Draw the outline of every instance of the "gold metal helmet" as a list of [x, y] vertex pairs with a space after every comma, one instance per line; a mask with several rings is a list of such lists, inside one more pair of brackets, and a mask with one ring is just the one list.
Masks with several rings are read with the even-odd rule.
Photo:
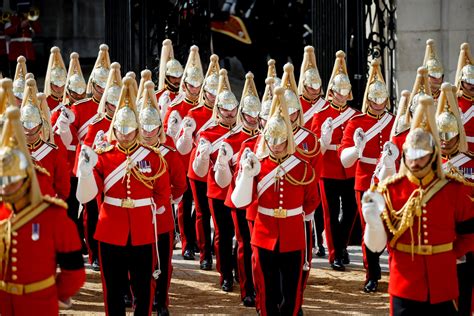
[[353, 99], [352, 91], [351, 90], [352, 88], [348, 74], [345, 59], [345, 52], [341, 51], [336, 52], [336, 57], [333, 69], [330, 80], [329, 79], [328, 90], [326, 96], [326, 100], [332, 100], [333, 95], [332, 94], [332, 90], [344, 96], [348, 96], [348, 101]]
[[166, 77], [169, 76], [180, 78], [183, 74], [184, 70], [180, 62], [174, 59], [174, 55], [172, 43], [170, 39], [165, 39], [162, 44], [162, 48], [160, 58], [159, 74], [158, 87], [158, 92], [165, 88]]
[[30, 205], [37, 205], [42, 199], [39, 186], [37, 181], [33, 163], [26, 145], [25, 135], [20, 122], [20, 110], [16, 107], [9, 107], [6, 111], [6, 117], [3, 131], [0, 137], [0, 186], [4, 187], [15, 182], [24, 181], [20, 188], [13, 193], [8, 195], [0, 195], [0, 200], [12, 203], [17, 201], [26, 194], [29, 194], [29, 199]]
[[462, 122], [461, 115], [455, 96], [456, 87], [448, 83], [443, 83], [441, 87], [441, 93], [438, 102], [438, 106], [436, 116], [436, 121], [440, 139], [444, 141], [448, 141], [459, 135], [459, 141], [456, 150], [463, 152], [467, 152], [467, 142], [464, 127]]
[[210, 56], [210, 61], [205, 77], [203, 87], [202, 85], [200, 100], [203, 100], [204, 94], [204, 92], [207, 92], [215, 96], [217, 95], [217, 92], [219, 80], [219, 73], [220, 69], [219, 62], [219, 57], [214, 54]]
[[49, 107], [46, 98], [47, 98], [45, 94], [43, 93], [37, 93], [37, 97], [39, 105], [39, 107], [41, 111], [42, 122], [41, 135], [40, 135], [43, 141], [48, 142], [51, 144], [55, 144], [54, 137], [55, 133], [54, 135], [53, 129], [51, 123], [51, 117]]
[[123, 84], [120, 96], [118, 105], [111, 123], [109, 130], [109, 134], [107, 138], [111, 141], [116, 139], [115, 134], [115, 130], [125, 135], [129, 134], [138, 129], [138, 116], [136, 112], [136, 106], [135, 104], [136, 96], [133, 91], [133, 79], [129, 77], [125, 77], [123, 80]]
[[261, 109], [261, 105], [260, 101], [258, 97], [258, 93], [255, 85], [253, 73], [249, 72], [246, 75], [246, 79], [242, 93], [240, 104], [240, 111], [242, 114], [246, 114], [254, 118], [258, 117]]
[[286, 105], [288, 109], [288, 114], [291, 115], [299, 111], [299, 117], [295, 123], [299, 126], [304, 126], [303, 117], [303, 113], [301, 104], [298, 95], [298, 90], [295, 79], [294, 72], [294, 66], [290, 63], [284, 64], [284, 72], [281, 83], [281, 87], [284, 89], [283, 96], [285, 100]]
[[408, 104], [410, 96], [410, 91], [404, 89], [401, 93], [401, 97], [398, 105], [396, 119], [391, 132], [390, 139], [395, 136], [409, 129], [410, 127], [410, 119], [411, 117], [408, 112]]
[[26, 81], [25, 77], [27, 73], [26, 63], [26, 59], [24, 56], [20, 56], [17, 58], [17, 62], [15, 74], [13, 80], [13, 90], [14, 96], [18, 98], [19, 99], [23, 99], [23, 95], [25, 88], [25, 81]]
[[272, 78], [274, 79], [274, 84], [273, 88], [275, 88], [281, 86], [281, 80], [277, 75], [276, 67], [275, 65], [276, 63], [274, 59], [270, 59], [267, 63], [268, 67], [267, 74], [267, 78], [271, 77]]
[[31, 78], [27, 80], [23, 98], [20, 110], [21, 115], [20, 120], [24, 128], [32, 129], [43, 124], [43, 119], [40, 102], [37, 97], [37, 92], [38, 92], [35, 80]]
[[67, 77], [66, 82], [66, 88], [64, 93], [63, 100], [67, 97], [67, 89], [81, 95], [86, 91], [87, 85], [84, 78], [80, 64], [79, 59], [79, 54], [75, 52], [70, 54], [70, 60]]
[[423, 64], [428, 70], [428, 75], [435, 78], [439, 79], [440, 78], [444, 75], [444, 70], [442, 64], [437, 55], [435, 47], [435, 41], [432, 39], [428, 39], [426, 42], [426, 47], [424, 59]]
[[415, 113], [417, 107], [419, 103], [419, 97], [426, 95], [431, 95], [431, 91], [428, 79], [428, 72], [427, 68], [422, 66], [417, 69], [417, 76], [410, 96], [409, 105], [409, 109], [411, 114]]
[[460, 53], [458, 61], [456, 74], [455, 79], [455, 85], [457, 88], [457, 95], [460, 96], [462, 95], [462, 87], [461, 82], [466, 82], [470, 84], [474, 84], [474, 59], [471, 54], [470, 47], [468, 43], [463, 43], [460, 48]]
[[265, 89], [262, 99], [261, 106], [261, 110], [259, 116], [261, 119], [268, 120], [268, 118], [270, 111], [273, 97], [274, 85], [274, 78], [270, 77], [267, 77], [265, 81], [266, 86]]
[[122, 85], [121, 68], [120, 63], [115, 62], [111, 64], [106, 86], [104, 90], [104, 94], [100, 101], [97, 112], [101, 115], [106, 113], [106, 103], [110, 103], [116, 107], [118, 106], [120, 94], [122, 89]]
[[281, 143], [287, 142], [286, 154], [293, 154], [295, 151], [295, 146], [293, 132], [291, 123], [283, 94], [284, 90], [280, 87], [275, 88], [269, 117], [261, 136], [263, 136], [257, 146], [256, 154], [259, 159], [263, 158], [269, 155], [270, 153], [269, 145], [273, 146], [283, 144]]
[[[143, 96], [143, 105], [139, 113], [139, 121], [141, 128], [145, 131], [150, 132], [156, 129], [159, 129], [158, 134], [158, 138], [160, 143], [166, 143], [166, 136], [161, 118], [159, 106], [154, 92], [154, 83], [151, 81], [147, 81], [145, 84], [145, 88]], [[147, 139], [143, 134], [142, 138]]]
[[387, 89], [382, 73], [380, 66], [380, 59], [376, 59], [371, 62], [370, 69], [363, 101], [362, 112], [367, 113], [369, 106], [368, 100], [380, 105], [386, 102], [386, 108], [390, 108], [389, 97]]
[[190, 84], [195, 87], [200, 87], [204, 80], [203, 70], [199, 54], [199, 48], [195, 45], [190, 47], [190, 51], [186, 65], [184, 71], [181, 87], [181, 91], [184, 91], [184, 84], [186, 83]]
[[87, 93], [92, 93], [92, 83], [96, 84], [102, 88], [105, 89], [107, 82], [108, 75], [110, 70], [110, 65], [111, 65], [109, 53], [109, 47], [105, 44], [101, 44], [99, 52], [94, 67], [90, 76], [87, 88]]
[[48, 97], [52, 93], [51, 84], [54, 84], [55, 86], [62, 87], [66, 84], [67, 74], [65, 65], [59, 48], [55, 46], [51, 48], [50, 53], [47, 70], [45, 78], [44, 87], [44, 92]]
[[[317, 89], [321, 88], [322, 83], [320, 75], [317, 66], [316, 62], [316, 58], [314, 50], [314, 47], [310, 46], [306, 46], [304, 50], [304, 54], [303, 61], [301, 67], [300, 76], [298, 84], [298, 91], [299, 95], [303, 95], [304, 91], [304, 87], [307, 86], [317, 90]], [[321, 90], [321, 94], [323, 93]]]
[[0, 114], [4, 114], [7, 107], [16, 105], [16, 102], [15, 102], [12, 88], [13, 86], [12, 80], [8, 78], [5, 78], [0, 80], [0, 87], [2, 91], [2, 97], [0, 100]]
[[221, 108], [226, 110], [231, 111], [236, 108], [239, 104], [235, 96], [232, 92], [231, 87], [229, 82], [227, 70], [221, 69], [219, 72], [219, 84], [215, 104], [214, 111], [217, 118], [217, 108]]

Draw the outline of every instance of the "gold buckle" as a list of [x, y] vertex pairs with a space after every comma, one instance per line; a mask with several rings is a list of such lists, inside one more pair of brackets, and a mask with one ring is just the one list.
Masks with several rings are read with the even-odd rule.
[[287, 210], [283, 208], [279, 207], [281, 208], [275, 208], [274, 211], [274, 217], [277, 218], [286, 218], [287, 216]]
[[24, 286], [20, 284], [11, 283], [7, 283], [6, 286], [6, 292], [11, 294], [18, 295], [22, 295], [23, 293]]
[[122, 199], [121, 203], [121, 207], [124, 208], [132, 208], [136, 207], [134, 205], [134, 201], [129, 197], [125, 198], [127, 199]]
[[419, 246], [418, 247], [418, 253], [422, 255], [431, 255], [432, 253], [432, 245], [421, 245]]

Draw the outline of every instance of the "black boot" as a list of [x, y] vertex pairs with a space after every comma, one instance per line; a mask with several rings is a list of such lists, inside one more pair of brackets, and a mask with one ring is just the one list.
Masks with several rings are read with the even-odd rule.
[[363, 291], [367, 293], [376, 292], [378, 287], [378, 281], [376, 280], [372, 280], [370, 279], [366, 281]]

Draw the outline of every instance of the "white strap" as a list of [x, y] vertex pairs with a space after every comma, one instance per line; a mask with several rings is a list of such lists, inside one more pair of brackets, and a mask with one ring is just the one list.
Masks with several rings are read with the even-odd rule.
[[466, 138], [467, 142], [472, 143], [474, 142], [474, 136], [466, 136]]
[[311, 120], [315, 113], [319, 112], [321, 108], [325, 105], [326, 101], [321, 97], [320, 99], [305, 112], [303, 117], [305, 125], [309, 120]]
[[162, 145], [159, 148], [160, 151], [162, 156], [164, 157], [170, 150], [170, 149]]
[[366, 141], [367, 142], [377, 135], [380, 132], [392, 121], [393, 117], [393, 116], [388, 113], [386, 113], [382, 118], [378, 120], [376, 124], [375, 124], [365, 133], [365, 137]]
[[88, 127], [95, 119], [97, 115], [98, 114], [95, 114], [86, 122], [79, 128], [78, 132], [78, 136], [79, 140], [83, 140], [87, 133]]
[[[277, 209], [273, 209], [267, 208], [260, 206], [258, 206], [258, 212], [265, 215], [274, 217], [275, 215], [275, 210], [279, 211], [278, 210], [278, 207]], [[303, 209], [300, 205], [300, 207], [292, 209], [287, 209], [286, 212], [286, 217], [290, 217], [302, 214], [303, 213]]]
[[5, 39], [6, 38], [5, 35], [0, 35], [0, 39]]
[[[104, 192], [106, 192], [118, 181], [125, 175], [127, 164], [127, 160], [123, 161], [118, 167], [107, 176], [104, 181]], [[147, 149], [143, 147], [141, 147], [135, 151], [130, 158], [132, 164], [142, 160], [144, 158], [151, 152]]]
[[53, 148], [45, 143], [43, 143], [37, 150], [31, 153], [32, 158], [36, 161], [40, 161], [51, 152]]
[[242, 125], [238, 125], [240, 126], [236, 126], [235, 129], [231, 129], [216, 140], [210, 145], [212, 145], [211, 154], [215, 152], [219, 149], [222, 142], [225, 139], [230, 135], [237, 132], [241, 131], [242, 127]]
[[300, 128], [294, 136], [295, 145], [299, 145], [309, 134], [309, 132], [307, 130]]
[[76, 147], [78, 146], [75, 145], [68, 145], [67, 148], [68, 151], [76, 151]]
[[51, 113], [58, 111], [63, 105], [60, 101], [56, 107], [51, 110]]
[[25, 37], [22, 37], [18, 38], [12, 38], [11, 37], [10, 42], [31, 42], [32, 40], [32, 38]]
[[214, 124], [215, 120], [211, 118], [209, 120], [202, 125], [196, 133], [196, 135], [199, 135], [199, 133], [206, 129]]
[[472, 159], [468, 156], [462, 153], [460, 153], [453, 158], [443, 163], [443, 168], [448, 168], [451, 166], [453, 166], [457, 168], [458, 169], [463, 165], [471, 160]]
[[472, 105], [467, 111], [462, 114], [462, 120], [463, 124], [466, 124], [474, 115], [474, 108]]
[[375, 158], [362, 157], [359, 159], [361, 163], [362, 162], [369, 164], [376, 165], [377, 163], [377, 159]]
[[337, 150], [337, 146], [339, 146], [335, 144], [331, 144], [325, 149], [327, 150], [331, 150], [335, 151]]
[[333, 128], [334, 129], [335, 129], [346, 122], [347, 121], [356, 113], [354, 109], [350, 108], [348, 108], [342, 113], [341, 113], [334, 119], [332, 124]]
[[[134, 207], [140, 207], [149, 206], [153, 204], [153, 202], [151, 198], [144, 198], [142, 199], [129, 199], [131, 200], [128, 200], [133, 202]], [[104, 203], [115, 206], [122, 207], [122, 203], [123, 199], [115, 198], [109, 196], [105, 196], [104, 199]]]
[[260, 196], [275, 182], [273, 181], [278, 181], [277, 177], [281, 177], [292, 169], [302, 161], [292, 155], [281, 164], [282, 165], [277, 166], [264, 177], [261, 179], [257, 185], [258, 196]]

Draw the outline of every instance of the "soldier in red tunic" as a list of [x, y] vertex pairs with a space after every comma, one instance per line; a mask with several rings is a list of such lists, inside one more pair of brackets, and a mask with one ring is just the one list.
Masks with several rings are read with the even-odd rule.
[[168, 107], [174, 100], [180, 91], [180, 86], [183, 74], [183, 68], [180, 62], [174, 58], [173, 46], [171, 40], [165, 39], [162, 44], [162, 48], [160, 60], [158, 88], [156, 94], [162, 117], [164, 117], [167, 111]]
[[[320, 175], [321, 179], [319, 185], [324, 216], [326, 239], [329, 254], [328, 258], [332, 268], [338, 271], [346, 270], [344, 264], [349, 264], [350, 260], [346, 248], [349, 242], [349, 237], [357, 207], [355, 199], [354, 184], [355, 167], [346, 168], [342, 165], [337, 153], [337, 150], [341, 143], [344, 131], [350, 119], [360, 112], [348, 106], [347, 101], [352, 99], [351, 85], [346, 68], [344, 52], [338, 51], [328, 87], [327, 98], [331, 104], [325, 106], [317, 113], [313, 117], [311, 130], [315, 133], [320, 140], [322, 156]], [[342, 218], [338, 216], [342, 212]]]
[[432, 97], [426, 95], [420, 97], [418, 107], [413, 118], [411, 129], [404, 144], [402, 162], [399, 173], [366, 192], [362, 200], [362, 209], [366, 224], [364, 238], [367, 248], [376, 254], [387, 246], [390, 254], [389, 266], [390, 272], [389, 287], [391, 315], [419, 315], [423, 314], [458, 315], [454, 301], [458, 296], [458, 282], [456, 272], [456, 260], [474, 247], [472, 235], [456, 235], [456, 223], [474, 218], [474, 212], [471, 199], [472, 190], [462, 182], [450, 176], [445, 176], [441, 169], [440, 145], [434, 115], [435, 110]]
[[[154, 92], [154, 85], [152, 81], [148, 81], [143, 84], [142, 105], [139, 113], [140, 131], [144, 144], [159, 149], [167, 164], [171, 187], [171, 203], [178, 203], [186, 189], [186, 170], [181, 164], [181, 160], [179, 154], [173, 146], [172, 140], [165, 134], [158, 106]], [[171, 262], [173, 250], [174, 232], [174, 226], [173, 211], [170, 202], [165, 205], [166, 210], [161, 214], [157, 215], [158, 253], [159, 263], [161, 274], [157, 281], [155, 296], [153, 307], [157, 312], [158, 315], [168, 315], [169, 296], [168, 295], [172, 272], [172, 266]]]
[[[387, 89], [380, 68], [380, 60], [372, 61], [364, 99], [362, 111], [364, 114], [354, 116], [348, 123], [343, 136], [338, 152], [340, 156], [342, 165], [347, 168], [356, 165], [355, 181], [356, 201], [358, 205], [362, 226], [363, 228], [365, 224], [362, 217], [360, 204], [362, 193], [369, 189], [374, 179], [374, 173], [378, 159], [382, 152], [384, 144], [389, 140], [390, 134], [394, 120], [393, 115], [386, 110], [390, 107]], [[362, 248], [364, 256], [364, 263], [367, 272], [364, 288], [364, 292], [373, 292], [377, 290], [378, 285], [378, 281], [381, 277], [381, 272], [379, 262], [380, 253], [375, 253], [368, 249], [362, 243]]]
[[60, 104], [62, 104], [62, 99], [64, 92], [67, 76], [66, 68], [59, 48], [55, 46], [51, 48], [50, 53], [47, 70], [44, 83], [44, 87], [43, 91], [47, 97], [47, 101], [49, 108], [51, 112], [55, 111], [59, 109]]
[[435, 104], [436, 104], [439, 97], [441, 91], [440, 89], [443, 82], [444, 76], [444, 69], [442, 64], [437, 55], [435, 47], [435, 41], [432, 39], [428, 39], [426, 42], [426, 47], [423, 65], [427, 70], [428, 74], [428, 80], [432, 97], [433, 97]]
[[474, 151], [474, 119], [473, 121], [474, 113], [474, 59], [471, 55], [469, 45], [468, 43], [462, 43], [461, 48], [455, 80], [455, 85], [457, 88], [458, 103], [462, 113], [463, 124], [465, 129], [469, 148], [469, 151]]
[[115, 114], [110, 127], [107, 138], [113, 145], [97, 150], [98, 156], [87, 146], [83, 146], [78, 168], [78, 184], [77, 197], [80, 202], [85, 203], [95, 198], [99, 194], [103, 194], [104, 198], [100, 208], [99, 219], [94, 238], [99, 241], [99, 253], [104, 293], [105, 308], [108, 315], [125, 314], [124, 298], [127, 276], [129, 272], [136, 305], [135, 310], [136, 315], [151, 315], [152, 299], [155, 288], [155, 281], [161, 272], [156, 266], [156, 257], [153, 253], [158, 252], [157, 225], [157, 215], [165, 212], [171, 196], [169, 177], [166, 164], [158, 149], [140, 144], [138, 115], [135, 111], [135, 102], [136, 96], [133, 90], [131, 78], [126, 78]]
[[[231, 212], [231, 209], [224, 205], [225, 196], [226, 194], [218, 184], [214, 176], [218, 155], [224, 140], [232, 134], [240, 132], [242, 125], [236, 126], [237, 117], [239, 104], [234, 94], [232, 93], [226, 70], [222, 68], [219, 73], [219, 84], [213, 114], [215, 124], [200, 133], [197, 141], [198, 145], [195, 151], [195, 158], [191, 162], [194, 173], [200, 177], [207, 177], [208, 188], [207, 195], [215, 230], [214, 243], [217, 263], [216, 267], [220, 274], [220, 283], [222, 290], [228, 292], [233, 290], [233, 272], [232, 239], [234, 235], [234, 229]], [[228, 157], [221, 157], [223, 162]], [[229, 145], [226, 150], [230, 150]]]
[[[192, 256], [193, 248], [197, 240], [198, 248], [196, 249], [200, 254], [200, 269], [212, 269], [211, 241], [210, 210], [207, 195], [207, 175], [200, 177], [195, 174], [191, 163], [186, 166], [190, 189], [194, 200], [195, 212], [191, 214], [184, 212], [181, 217], [178, 217], [181, 237], [183, 256]], [[196, 152], [195, 148], [197, 144], [196, 140], [201, 132], [215, 124], [215, 119], [212, 117], [219, 79], [219, 60], [217, 55], [211, 55], [210, 62], [201, 90], [199, 98], [199, 105], [189, 110], [181, 125], [178, 138], [176, 142], [176, 148], [181, 155], [186, 155], [191, 154], [189, 160], [193, 162]]]
[[304, 115], [303, 118], [304, 127], [310, 129], [312, 123], [312, 119], [314, 115], [327, 105], [327, 101], [322, 97], [324, 93], [321, 84], [321, 80], [317, 66], [316, 59], [314, 51], [314, 47], [306, 45], [303, 60], [301, 67], [300, 76], [298, 84], [298, 92]]
[[16, 105], [19, 106], [21, 105], [23, 97], [23, 93], [25, 89], [26, 75], [27, 73], [26, 60], [24, 56], [20, 56], [17, 58], [17, 62], [15, 74], [13, 78], [13, 92], [15, 96], [16, 100]]
[[[460, 113], [455, 94], [456, 87], [444, 82], [441, 88], [441, 94], [438, 100], [438, 107], [436, 117], [436, 122], [440, 139], [440, 151], [442, 159], [442, 167], [444, 172], [468, 184], [472, 189], [474, 181], [473, 175], [474, 167], [473, 153], [469, 152], [464, 129]], [[457, 270], [459, 286], [459, 292], [458, 307], [459, 315], [469, 315], [472, 309], [472, 297], [474, 281], [474, 268], [473, 253], [471, 252], [457, 260]]]
[[254, 276], [261, 315], [296, 315], [301, 308], [302, 284], [302, 274], [305, 257], [304, 250], [306, 246], [305, 215], [313, 213], [316, 206], [317, 189], [314, 184], [315, 172], [311, 164], [295, 155], [296, 147], [288, 112], [283, 95], [283, 89], [276, 87], [271, 112], [255, 154], [249, 150], [243, 153], [234, 191], [231, 198], [236, 208], [243, 208], [258, 200], [258, 213], [256, 217], [251, 242], [254, 247], [254, 255], [259, 272]]
[[20, 121], [20, 111], [14, 107], [9, 107], [6, 113], [6, 120], [0, 143], [0, 183], [0, 260], [0, 314], [5, 316], [22, 315], [42, 315], [46, 316], [59, 315], [58, 305], [65, 307], [71, 307], [71, 297], [84, 285], [85, 277], [80, 242], [73, 223], [66, 215], [66, 203], [58, 199], [41, 195], [39, 186], [35, 173], [35, 168], [27, 150], [24, 135]]

